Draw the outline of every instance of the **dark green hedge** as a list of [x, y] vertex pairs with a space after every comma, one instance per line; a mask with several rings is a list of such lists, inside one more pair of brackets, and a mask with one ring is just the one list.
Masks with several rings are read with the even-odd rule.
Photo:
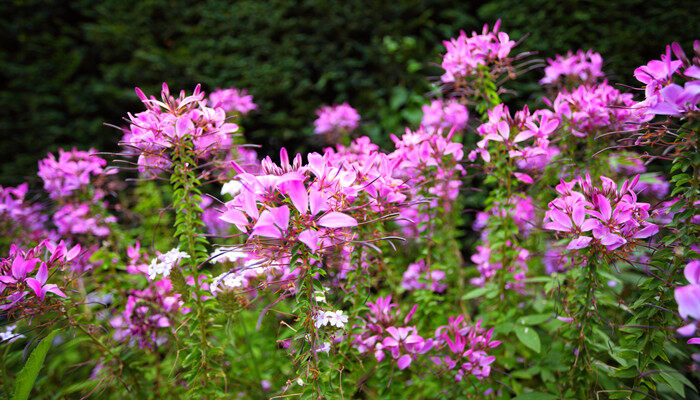
[[[135, 84], [153, 93], [164, 80], [174, 88], [192, 89], [198, 81], [207, 89], [229, 86], [248, 87], [261, 109], [243, 122], [249, 140], [264, 145], [267, 152], [283, 145], [300, 150], [314, 147], [310, 134], [315, 109], [322, 104], [347, 100], [361, 112], [367, 132], [380, 141], [416, 117], [421, 95], [429, 89], [426, 78], [440, 73], [431, 63], [438, 62], [442, 39], [455, 35], [459, 29], [480, 29], [480, 25], [502, 17], [504, 29], [516, 37], [532, 32], [522, 49], [535, 49], [547, 56], [570, 49], [593, 47], [600, 51], [620, 80], [631, 84], [631, 69], [661, 52], [665, 44], [675, 39], [687, 47], [698, 36], [697, 15], [692, 14], [694, 2], [588, 1], [468, 2], [403, 0], [391, 1], [341, 0], [262, 1], [104, 0], [98, 2], [82, 0], [9, 0], [0, 3], [2, 17], [0, 63], [0, 184], [6, 185], [33, 178], [37, 160], [58, 147], [75, 146], [114, 150], [119, 132], [101, 125], [104, 121], [118, 125], [126, 112], [140, 109], [132, 90]], [[525, 96], [532, 96], [536, 87], [519, 85]]]

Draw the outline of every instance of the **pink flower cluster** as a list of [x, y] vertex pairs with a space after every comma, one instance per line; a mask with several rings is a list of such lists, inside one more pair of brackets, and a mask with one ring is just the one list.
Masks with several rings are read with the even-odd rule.
[[391, 296], [378, 297], [376, 301], [367, 303], [369, 311], [355, 328], [362, 331], [352, 336], [353, 347], [361, 354], [373, 353], [378, 362], [384, 361], [387, 352], [400, 370], [408, 368], [420, 355], [424, 354], [445, 373], [456, 369], [454, 376], [455, 381], [461, 381], [465, 375], [471, 375], [480, 380], [490, 375], [491, 365], [495, 361], [495, 357], [487, 355], [487, 351], [498, 346], [501, 342], [492, 340], [493, 330], [482, 329], [480, 320], [473, 326], [469, 326], [462, 315], [448, 318], [448, 325], [437, 328], [433, 338], [425, 338], [419, 334], [415, 326], [407, 326], [417, 309], [416, 304], [402, 320], [398, 304], [391, 302]]
[[570, 50], [566, 56], [556, 55], [555, 59], [548, 58], [545, 70], [545, 77], [538, 82], [541, 84], [556, 84], [565, 79], [577, 83], [582, 83], [593, 84], [597, 79], [605, 77], [602, 71], [603, 60], [599, 53], [589, 50], [585, 52], [578, 50], [574, 55]]
[[71, 235], [84, 234], [98, 236], [106, 236], [110, 233], [110, 229], [106, 224], [117, 222], [116, 216], [108, 216], [104, 217], [91, 211], [88, 203], [67, 203], [59, 208], [54, 214], [52, 219], [57, 228], [59, 234], [64, 235], [70, 234]]
[[108, 224], [116, 222], [116, 217], [106, 214], [107, 202], [102, 200], [106, 193], [103, 177], [116, 173], [117, 169], [105, 170], [106, 160], [92, 154], [97, 151], [91, 148], [90, 153], [76, 150], [66, 151], [60, 149], [58, 160], [52, 154], [39, 162], [39, 176], [43, 179], [45, 188], [57, 203], [58, 207], [52, 215], [52, 220], [61, 238], [76, 243], [81, 243], [86, 251], [83, 255], [71, 263], [72, 268], [79, 270], [85, 270], [90, 268], [89, 257], [98, 248], [94, 244], [90, 246], [85, 239], [90, 236], [104, 237], [111, 233]]
[[386, 356], [385, 352], [388, 352], [401, 370], [408, 368], [418, 355], [426, 353], [432, 348], [434, 342], [430, 339], [425, 339], [418, 334], [415, 326], [407, 326], [417, 308], [416, 304], [402, 321], [402, 325], [398, 325], [401, 312], [397, 303], [391, 303], [391, 295], [383, 298], [379, 297], [374, 303], [370, 302], [366, 304], [370, 311], [365, 318], [361, 318], [359, 327], [363, 331], [352, 336], [353, 346], [362, 354], [372, 352], [376, 359], [381, 362]]
[[395, 162], [396, 169], [395, 176], [405, 181], [409, 188], [411, 202], [410, 206], [400, 209], [402, 219], [398, 222], [403, 225], [407, 234], [416, 236], [426, 230], [431, 217], [423, 210], [440, 208], [447, 213], [452, 209], [454, 202], [458, 195], [464, 169], [460, 163], [464, 155], [461, 143], [452, 142], [455, 131], [455, 127], [445, 136], [442, 130], [430, 131], [422, 128], [415, 131], [406, 130], [405, 134], [400, 138], [391, 136], [396, 148], [388, 157]]
[[[494, 261], [492, 254], [492, 250], [489, 243], [485, 241], [483, 246], [477, 246], [477, 253], [473, 254], [471, 258], [481, 276], [470, 279], [470, 283], [474, 285], [483, 287], [485, 283], [493, 279], [496, 275], [497, 271], [503, 269], [503, 263], [499, 261]], [[528, 270], [527, 262], [530, 257], [530, 252], [519, 246], [514, 246], [511, 241], [507, 241], [506, 246], [512, 249], [516, 255], [514, 260], [509, 260], [507, 272], [513, 274], [512, 279], [506, 282], [505, 288], [523, 292], [525, 284], [526, 274]]]
[[[694, 41], [695, 56], [692, 65], [678, 43], [667, 46], [665, 54], [661, 55], [660, 60], [652, 60], [647, 64], [636, 69], [633, 74], [637, 80], [645, 84], [645, 99], [635, 106], [641, 108], [646, 114], [655, 115], [681, 116], [685, 114], [697, 111], [700, 100], [700, 41]], [[683, 86], [673, 83], [675, 77], [685, 81]], [[672, 50], [678, 59], [674, 61], [671, 54]]]
[[443, 129], [448, 131], [454, 127], [458, 131], [464, 130], [467, 124], [469, 115], [466, 107], [455, 100], [432, 100], [430, 104], [422, 106], [423, 117], [420, 124], [426, 129], [431, 130]]
[[49, 153], [47, 158], [39, 161], [39, 169], [38, 176], [43, 180], [45, 189], [49, 194], [52, 199], [70, 196], [75, 191], [81, 188], [85, 188], [91, 181], [91, 179], [105, 173], [117, 173], [116, 169], [105, 172], [106, 161], [98, 156], [92, 155], [98, 151], [92, 148], [87, 152], [83, 151], [79, 151], [74, 148], [71, 152], [60, 149], [58, 159], [52, 154]]
[[239, 115], [244, 115], [258, 108], [258, 107], [253, 101], [253, 95], [248, 95], [246, 89], [238, 89], [233, 87], [226, 89], [217, 89], [210, 93], [208, 102], [211, 108], [222, 108], [227, 113], [235, 112]]
[[[675, 289], [674, 296], [678, 305], [678, 309], [679, 313], [684, 320], [690, 319], [691, 323], [678, 329], [679, 333], [684, 336], [694, 336], [700, 326], [700, 260], [696, 259], [688, 263], [684, 270], [684, 274], [690, 285], [679, 287]], [[686, 343], [693, 344], [700, 344], [700, 337], [693, 337]]]
[[657, 199], [664, 199], [670, 190], [670, 183], [663, 178], [664, 177], [657, 173], [648, 173], [641, 176], [636, 188], [639, 194], [656, 198]]
[[[638, 202], [634, 189], [640, 177], [638, 176], [631, 180], [626, 180], [619, 189], [616, 183], [609, 178], [601, 176], [602, 188], [594, 187], [589, 176], [578, 178], [569, 182], [562, 181], [556, 188], [559, 197], [549, 203], [549, 209], [545, 215], [543, 228], [559, 232], [573, 238], [568, 244], [567, 249], [579, 249], [591, 246], [597, 246], [612, 251], [624, 246], [629, 247], [634, 244], [636, 239], [647, 238], [658, 232], [658, 226], [650, 222], [649, 204]], [[581, 192], [573, 190], [576, 185], [580, 186]], [[592, 237], [584, 234], [592, 231]]]
[[43, 238], [49, 236], [44, 227], [48, 217], [42, 213], [42, 207], [38, 204], [32, 204], [26, 198], [28, 191], [28, 183], [23, 183], [15, 188], [11, 187], [4, 187], [0, 186], [0, 228], [3, 232], [3, 236], [12, 238], [13, 242], [20, 243], [38, 242]]
[[437, 328], [433, 341], [435, 356], [431, 356], [431, 361], [446, 371], [451, 371], [457, 368], [454, 378], [457, 382], [462, 381], [465, 375], [475, 376], [479, 381], [489, 376], [491, 371], [491, 365], [495, 360], [495, 356], [489, 356], [487, 351], [500, 345], [500, 341], [492, 340], [493, 328], [487, 330], [481, 326], [481, 319], [477, 320], [476, 324], [472, 326], [468, 325], [463, 315], [459, 315], [455, 317], [449, 317], [448, 324]]
[[404, 273], [401, 285], [404, 289], [411, 291], [418, 290], [429, 290], [434, 292], [441, 293], [447, 288], [447, 284], [444, 282], [445, 276], [445, 272], [440, 270], [434, 269], [432, 271], [423, 258], [417, 262], [410, 264]]
[[554, 246], [549, 246], [550, 249], [545, 253], [543, 258], [545, 269], [545, 273], [549, 275], [553, 273], [558, 273], [565, 272], [576, 265], [585, 265], [587, 261], [585, 258], [577, 257], [573, 254], [569, 254], [561, 248]]
[[[531, 114], [527, 107], [511, 116], [507, 106], [500, 104], [488, 111], [488, 121], [480, 126], [477, 130], [483, 138], [477, 144], [477, 148], [469, 153], [468, 160], [475, 161], [479, 155], [487, 165], [493, 160], [489, 148], [490, 143], [501, 143], [505, 148], [507, 156], [515, 161], [516, 165], [522, 170], [528, 172], [540, 171], [560, 152], [557, 148], [550, 145], [550, 137], [555, 131], [559, 125], [557, 118], [548, 110], [538, 110]], [[528, 173], [522, 172], [512, 172], [515, 178], [525, 183], [533, 183], [532, 177]]]
[[318, 117], [314, 122], [315, 127], [314, 132], [317, 134], [327, 134], [343, 132], [348, 133], [354, 131], [358, 126], [360, 119], [359, 113], [346, 102], [338, 105], [328, 106], [324, 106], [320, 109], [316, 111]]
[[582, 85], [571, 91], [565, 90], [559, 93], [552, 104], [552, 108], [563, 126], [568, 126], [574, 136], [581, 137], [607, 132], [614, 132], [637, 129], [641, 123], [649, 119], [641, 115], [634, 107], [636, 103], [632, 99], [632, 94], [622, 93], [605, 82], [594, 85]]
[[403, 203], [407, 197], [405, 193], [407, 186], [402, 179], [393, 176], [397, 167], [398, 161], [391, 156], [381, 152], [379, 147], [370, 141], [369, 137], [361, 137], [354, 140], [349, 146], [337, 145], [335, 149], [327, 147], [324, 151], [324, 157], [329, 164], [349, 173], [356, 175], [356, 182], [362, 188], [360, 196], [365, 197], [372, 212], [380, 212]]
[[349, 214], [351, 204], [358, 195], [360, 187], [357, 182], [357, 173], [347, 171], [332, 165], [326, 157], [312, 153], [308, 157], [309, 165], [302, 165], [301, 155], [297, 155], [291, 165], [285, 149], [281, 153], [281, 166], [277, 166], [268, 158], [262, 162], [264, 175], [253, 175], [236, 166], [239, 173], [236, 178], [242, 185], [240, 192], [230, 201], [226, 202], [221, 219], [234, 225], [240, 230], [248, 234], [248, 243], [255, 246], [256, 250], [264, 250], [270, 244], [270, 240], [275, 240], [284, 248], [289, 248], [300, 241], [311, 251], [315, 253], [350, 240], [352, 233], [347, 229], [358, 225], [358, 221]]
[[442, 41], [446, 48], [446, 52], [443, 58], [442, 67], [446, 72], [441, 78], [444, 83], [452, 82], [469, 76], [473, 74], [477, 67], [490, 64], [507, 58], [512, 48], [516, 45], [515, 41], [510, 40], [508, 34], [499, 31], [501, 21], [499, 19], [493, 27], [493, 31], [489, 31], [488, 25], [485, 25], [480, 35], [473, 31], [471, 37], [467, 36], [465, 32], [461, 31], [459, 37], [450, 39], [449, 41]]
[[[81, 250], [79, 244], [69, 249], [61, 241], [57, 246], [47, 241], [43, 241], [35, 247], [25, 251], [14, 245], [11, 245], [9, 256], [0, 260], [0, 310], [16, 312], [28, 315], [39, 312], [47, 294], [52, 293], [60, 297], [66, 297], [66, 295], [57, 284], [47, 283], [50, 277], [57, 273], [63, 275], [67, 264], [77, 257]], [[47, 259], [43, 259], [42, 255], [48, 252], [51, 256]], [[29, 275], [39, 266], [33, 277]]]
[[155, 175], [167, 169], [171, 163], [169, 154], [176, 147], [191, 141], [197, 158], [205, 159], [232, 147], [232, 140], [230, 135], [239, 129], [236, 124], [226, 122], [226, 111], [222, 108], [208, 108], [199, 84], [192, 95], [186, 96], [182, 90], [178, 98], [172, 97], [165, 82], [161, 92], [162, 102], [153, 98], [148, 99], [140, 89], [136, 88], [136, 93], [146, 107], [146, 111], [133, 115], [129, 113], [130, 123], [129, 129], [120, 143], [130, 152], [139, 153], [138, 164], [140, 172], [149, 175]]
[[171, 282], [167, 279], [152, 282], [145, 290], [134, 290], [129, 294], [124, 311], [116, 315], [110, 320], [110, 325], [114, 330], [114, 339], [118, 341], [126, 341], [133, 345], [138, 344], [139, 348], [154, 348], [167, 342], [168, 330], [171, 326], [169, 314], [185, 312], [179, 293], [174, 295]]
[[496, 217], [501, 218], [510, 217], [518, 228], [519, 233], [523, 235], [523, 237], [527, 237], [534, 227], [535, 209], [533, 201], [531, 197], [522, 195], [515, 195], [509, 200], [502, 204], [498, 202], [494, 202], [491, 208], [487, 211], [477, 213], [473, 225], [473, 230], [481, 232], [481, 238], [485, 240], [489, 232], [487, 228], [490, 220]]

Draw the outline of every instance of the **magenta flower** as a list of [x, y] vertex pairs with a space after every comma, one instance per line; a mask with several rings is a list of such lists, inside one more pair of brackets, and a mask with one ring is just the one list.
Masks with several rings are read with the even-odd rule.
[[434, 100], [428, 105], [422, 106], [423, 118], [422, 116], [421, 125], [428, 129], [434, 130], [439, 129], [444, 129], [448, 130], [454, 128], [458, 131], [463, 130], [466, 126], [468, 119], [468, 111], [466, 107], [454, 100], [449, 101], [439, 100]]
[[339, 105], [325, 106], [315, 112], [319, 116], [314, 122], [315, 127], [314, 132], [317, 134], [326, 134], [336, 132], [351, 132], [356, 129], [360, 120], [360, 117], [356, 110], [353, 108], [346, 102]]
[[585, 52], [579, 49], [575, 55], [570, 50], [566, 56], [556, 55], [555, 59], [547, 59], [547, 67], [545, 67], [545, 77], [538, 82], [541, 84], [554, 84], [564, 79], [567, 79], [574, 82], [594, 83], [596, 79], [603, 77], [602, 67], [603, 61], [599, 53], [594, 53], [592, 49]]
[[13, 260], [11, 270], [11, 275], [0, 275], [0, 291], [8, 284], [24, 281], [28, 273], [32, 271], [40, 260], [36, 258], [31, 258], [27, 259], [22, 255], [17, 255], [15, 259]]
[[40, 161], [38, 175], [43, 180], [45, 190], [49, 193], [50, 197], [54, 199], [71, 195], [74, 191], [87, 186], [90, 182], [92, 177], [104, 174], [112, 174], [117, 172], [117, 169], [104, 170], [107, 161], [93, 154], [98, 150], [92, 149], [86, 152], [84, 151], [79, 151], [74, 148], [71, 152], [60, 149], [58, 159], [52, 154], [48, 154], [48, 157]]
[[56, 284], [46, 284], [48, 277], [48, 269], [45, 263], [42, 263], [37, 273], [36, 278], [27, 278], [26, 281], [27, 284], [43, 302], [46, 293], [50, 292], [55, 294], [61, 297], [67, 297], [65, 293], [59, 289]]
[[238, 89], [233, 87], [228, 89], [215, 89], [209, 96], [209, 101], [212, 108], [222, 108], [226, 112], [235, 112], [241, 115], [245, 115], [259, 107], [253, 102], [253, 95], [248, 95], [246, 89]]
[[[676, 288], [674, 292], [674, 296], [678, 305], [678, 309], [679, 313], [684, 320], [691, 319], [691, 323], [678, 329], [679, 333], [684, 336], [693, 336], [700, 325], [700, 260], [696, 259], [688, 263], [684, 270], [684, 275], [690, 284], [688, 285]], [[695, 337], [688, 340], [688, 344], [700, 344], [700, 337]]]
[[[637, 202], [637, 194], [633, 190], [640, 177], [625, 181], [619, 191], [615, 182], [606, 177], [601, 177], [602, 190], [593, 186], [588, 175], [587, 178], [574, 180], [568, 183], [563, 181], [556, 188], [561, 196], [549, 203], [549, 210], [545, 213], [544, 228], [550, 230], [561, 232], [574, 238], [566, 247], [572, 251], [593, 245], [603, 246], [611, 252], [636, 239], [648, 238], [658, 232], [658, 226], [650, 222], [649, 204]], [[592, 231], [593, 238], [582, 236], [582, 232]], [[583, 193], [572, 190], [575, 184], [579, 184]]]
[[442, 67], [446, 72], [441, 78], [443, 82], [448, 83], [472, 75], [478, 66], [483, 65], [488, 65], [497, 61], [506, 59], [516, 42], [510, 39], [506, 33], [502, 32], [498, 32], [501, 22], [499, 19], [494, 26], [493, 31], [489, 31], [488, 25], [485, 25], [481, 34], [477, 34], [473, 31], [471, 36], [467, 36], [465, 32], [461, 31], [459, 36], [448, 41], [443, 41], [446, 51], [442, 61]]
[[685, 83], [685, 87], [675, 84], [669, 84], [659, 91], [658, 102], [654, 105], [648, 108], [647, 112], [652, 114], [661, 115], [680, 116], [688, 112], [695, 111], [698, 109], [697, 105], [700, 100], [700, 81], [694, 81]]
[[250, 236], [259, 236], [271, 238], [283, 238], [283, 234], [286, 233], [289, 223], [289, 208], [286, 206], [282, 206], [264, 210], [260, 215], [260, 217], [254, 226]]

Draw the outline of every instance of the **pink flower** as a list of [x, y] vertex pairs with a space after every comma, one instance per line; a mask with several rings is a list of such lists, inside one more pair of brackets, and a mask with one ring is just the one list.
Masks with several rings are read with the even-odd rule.
[[315, 113], [319, 116], [314, 122], [315, 128], [314, 130], [316, 134], [325, 134], [340, 131], [349, 132], [353, 131], [357, 128], [360, 118], [360, 117], [356, 110], [353, 108], [347, 102], [339, 105], [330, 106], [324, 106]]
[[27, 278], [26, 281], [27, 285], [31, 288], [38, 297], [43, 301], [46, 293], [50, 292], [55, 294], [61, 297], [67, 297], [64, 292], [60, 290], [56, 284], [46, 284], [48, 277], [48, 269], [45, 263], [42, 263], [37, 273], [36, 278]]
[[538, 82], [541, 84], [554, 84], [564, 79], [576, 82], [589, 83], [593, 83], [599, 78], [604, 76], [602, 69], [603, 60], [599, 53], [589, 50], [584, 53], [581, 49], [574, 55], [570, 50], [566, 56], [556, 55], [556, 59], [547, 59], [547, 67], [545, 67], [545, 77]]
[[[557, 190], [562, 196], [549, 203], [549, 209], [545, 215], [544, 228], [564, 233], [576, 237], [568, 244], [567, 249], [578, 249], [593, 245], [603, 246], [610, 251], [614, 250], [636, 239], [648, 238], [658, 232], [658, 226], [649, 222], [649, 204], [638, 202], [636, 193], [632, 190], [640, 179], [637, 175], [632, 181], [626, 180], [619, 191], [615, 182], [606, 177], [600, 177], [603, 184], [601, 189], [594, 187], [590, 181], [590, 176], [574, 180], [568, 183], [563, 181], [557, 186]], [[572, 190], [576, 183], [583, 189], [583, 194]], [[585, 231], [592, 231], [594, 242], [591, 237], [580, 236]]]
[[215, 89], [209, 96], [209, 100], [212, 108], [222, 108], [226, 112], [235, 112], [240, 115], [244, 115], [259, 107], [253, 102], [253, 95], [247, 95], [246, 89], [238, 89], [233, 87], [228, 89]]
[[428, 105], [422, 106], [423, 116], [421, 121], [421, 125], [429, 129], [444, 129], [448, 130], [454, 128], [458, 131], [463, 130], [466, 126], [468, 119], [468, 111], [466, 107], [454, 100], [434, 100]]
[[499, 19], [494, 26], [493, 31], [489, 31], [488, 25], [485, 25], [480, 35], [473, 32], [471, 37], [467, 36], [465, 32], [461, 31], [459, 36], [443, 42], [446, 48], [446, 52], [442, 61], [442, 67], [446, 72], [441, 78], [443, 82], [448, 83], [472, 75], [475, 69], [481, 65], [487, 65], [496, 61], [506, 59], [516, 42], [511, 40], [507, 34], [503, 32], [498, 32], [500, 21]]

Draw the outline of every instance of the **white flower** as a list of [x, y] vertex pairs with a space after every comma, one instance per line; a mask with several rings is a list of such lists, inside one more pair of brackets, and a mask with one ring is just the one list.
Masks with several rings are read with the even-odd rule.
[[222, 284], [226, 287], [235, 289], [240, 288], [246, 287], [248, 283], [244, 276], [239, 275], [235, 272], [226, 272], [214, 278], [210, 287], [210, 291], [214, 294], [217, 292], [223, 290], [218, 287]]
[[243, 287], [247, 283], [244, 277], [236, 274], [229, 274], [228, 276], [224, 277], [223, 282], [225, 286], [232, 288], [239, 288]]
[[161, 275], [165, 277], [169, 276], [171, 270], [182, 258], [191, 258], [187, 253], [179, 251], [179, 248], [175, 248], [164, 254], [159, 255], [157, 258], [152, 260], [148, 267], [149, 280], [154, 280], [157, 275]]
[[315, 325], [317, 329], [323, 326], [328, 324], [329, 322], [328, 316], [329, 312], [325, 311], [319, 311], [316, 316], [316, 318]]
[[316, 352], [323, 352], [327, 354], [329, 353], [331, 346], [330, 342], [324, 342], [322, 345], [316, 348]]
[[348, 321], [348, 316], [343, 314], [343, 310], [339, 310], [334, 312], [330, 312], [328, 316], [329, 324], [338, 328], [344, 328], [345, 325]]
[[243, 186], [242, 185], [239, 180], [231, 180], [231, 181], [224, 183], [221, 190], [221, 194], [230, 194], [230, 195], [235, 197], [241, 190]]
[[8, 341], [8, 343], [11, 343], [21, 338], [24, 338], [25, 336], [21, 334], [17, 334], [13, 332], [17, 327], [17, 325], [9, 325], [5, 327], [5, 332], [0, 332], [0, 341], [5, 342], [3, 341]]
[[217, 262], [222, 263], [227, 261], [230, 262], [234, 262], [247, 256], [247, 253], [239, 250], [234, 247], [219, 247], [212, 252], [210, 256], [210, 262], [215, 263]]
[[182, 259], [191, 257], [185, 252], [181, 252], [177, 247], [158, 257], [162, 261], [171, 265], [171, 267]]
[[157, 258], [152, 260], [148, 267], [149, 280], [154, 280], [157, 275], [162, 275], [165, 277], [169, 276], [172, 266], [161, 262]]
[[303, 386], [304, 384], [303, 380], [300, 378], [298, 378], [297, 381], [296, 381], [299, 386]]
[[315, 325], [317, 329], [323, 326], [328, 325], [334, 326], [342, 329], [348, 321], [348, 316], [344, 314], [342, 310], [336, 311], [319, 311], [316, 317]]

